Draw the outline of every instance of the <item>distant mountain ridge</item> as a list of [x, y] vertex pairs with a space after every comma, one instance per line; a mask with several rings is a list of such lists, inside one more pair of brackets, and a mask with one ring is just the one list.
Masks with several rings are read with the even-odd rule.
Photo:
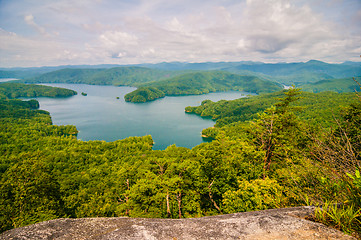
[[98, 65], [70, 65], [54, 66], [32, 67], [28, 67], [22, 68], [24, 67], [6, 68], [0, 68], [0, 78], [15, 78], [22, 79], [36, 77], [46, 73], [63, 69], [89, 69], [100, 68], [104, 69], [108, 68], [117, 67], [120, 65], [106, 64], [102, 64]]
[[288, 84], [292, 83], [298, 85], [304, 83], [308, 83], [326, 79], [352, 77], [357, 76], [361, 76], [361, 62], [345, 62], [340, 64], [328, 63], [315, 60], [311, 60], [307, 62], [281, 63], [268, 63], [247, 61], [233, 62], [203, 62], [199, 63], [177, 62], [166, 62], [150, 64], [149, 63], [128, 65], [105, 64], [99, 65], [71, 65], [51, 67], [23, 68], [0, 68], [0, 77], [22, 78], [31, 78], [46, 73], [62, 69], [107, 69], [121, 67], [139, 67], [169, 71], [200, 71], [219, 70], [226, 71], [237, 74], [255, 75], [264, 79], [276, 81], [280, 83]]
[[39, 76], [22, 80], [21, 82], [32, 83], [77, 83], [97, 85], [114, 85], [119, 86], [123, 85], [130, 86], [137, 86], [140, 84], [145, 82], [156, 81], [179, 75], [184, 73], [184, 71], [171, 71], [154, 69], [132, 66], [127, 67], [118, 67], [106, 69], [69, 69], [71, 68], [62, 69], [46, 73]]

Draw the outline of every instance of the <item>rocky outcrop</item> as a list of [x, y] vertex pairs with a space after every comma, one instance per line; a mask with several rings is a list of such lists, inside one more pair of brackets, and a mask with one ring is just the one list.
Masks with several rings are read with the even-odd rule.
[[0, 239], [12, 240], [10, 239], [22, 239], [97, 239], [101, 240], [124, 239], [163, 239], [178, 240], [185, 239], [189, 240], [194, 239], [241, 239], [246, 240], [250, 239], [269, 240], [275, 239], [279, 240], [286, 239], [292, 240], [311, 239], [326, 239], [333, 240], [354, 239], [354, 238], [334, 229], [329, 228], [322, 224], [309, 221], [303, 218], [311, 215], [314, 209], [311, 207], [299, 207], [295, 208], [276, 209], [261, 211], [230, 214], [208, 217], [185, 219], [151, 219], [122, 217], [110, 218], [57, 219], [35, 224], [28, 226], [10, 230], [1, 234]]

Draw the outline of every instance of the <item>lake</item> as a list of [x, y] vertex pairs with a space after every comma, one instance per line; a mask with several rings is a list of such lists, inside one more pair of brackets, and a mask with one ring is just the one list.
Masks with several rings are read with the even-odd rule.
[[[210, 119], [205, 119], [193, 114], [188, 114], [183, 110], [188, 106], [199, 106], [203, 100], [208, 99], [214, 101], [218, 101], [222, 99], [231, 100], [244, 97], [249, 93], [232, 91], [213, 93], [202, 95], [181, 96], [173, 97], [165, 97], [151, 102], [143, 103], [129, 103], [124, 101], [124, 95], [136, 89], [131, 87], [102, 86], [96, 85], [74, 84], [45, 84], [49, 86], [68, 88], [77, 91], [78, 95], [67, 98], [37, 98], [40, 104], [40, 108], [50, 112], [52, 119], [54, 125], [75, 125], [79, 131], [78, 138], [85, 141], [92, 140], [98, 140], [113, 141], [131, 136], [138, 136], [151, 135], [155, 143], [152, 149], [159, 150], [163, 150], [168, 146], [174, 144], [177, 146], [191, 148], [205, 141], [201, 137], [201, 130], [212, 126], [216, 123]], [[87, 93], [87, 96], [82, 96], [82, 92]]]

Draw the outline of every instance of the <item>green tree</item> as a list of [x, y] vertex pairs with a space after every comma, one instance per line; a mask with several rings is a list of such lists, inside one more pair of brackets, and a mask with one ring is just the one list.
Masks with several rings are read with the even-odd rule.
[[30, 155], [24, 154], [20, 157], [25, 159], [21, 162], [10, 167], [2, 176], [0, 190], [0, 210], [2, 231], [15, 227], [25, 226], [40, 221], [48, 220], [65, 216], [65, 212], [63, 203], [61, 199], [60, 187], [58, 182], [53, 176], [48, 166], [41, 159], [41, 153], [37, 152]]
[[273, 208], [277, 208], [285, 206], [287, 202], [287, 198], [283, 195], [284, 187], [280, 186], [277, 181], [268, 178], [264, 179], [257, 179], [249, 181], [245, 180], [238, 180], [238, 190], [230, 190], [224, 193], [223, 200], [223, 208], [225, 213], [229, 213], [249, 211], [261, 210]]
[[263, 179], [265, 179], [271, 168], [272, 163], [277, 163], [282, 164], [282, 160], [286, 159], [293, 152], [297, 151], [299, 145], [304, 145], [306, 140], [302, 130], [302, 123], [293, 112], [300, 109], [292, 105], [295, 101], [299, 99], [300, 90], [298, 89], [292, 88], [285, 92], [286, 97], [279, 99], [280, 102], [276, 103], [274, 107], [266, 109], [263, 113], [259, 114], [257, 119], [251, 122], [248, 131], [255, 144], [260, 147], [260, 150], [264, 152], [263, 163]]

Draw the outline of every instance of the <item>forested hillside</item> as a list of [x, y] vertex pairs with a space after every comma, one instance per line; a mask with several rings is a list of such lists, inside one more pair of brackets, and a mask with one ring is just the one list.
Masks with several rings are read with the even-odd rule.
[[[184, 110], [188, 113], [194, 113], [204, 117], [210, 117], [215, 120], [217, 120], [215, 126], [220, 127], [224, 126], [228, 124], [240, 121], [248, 121], [256, 118], [259, 112], [263, 112], [268, 108], [277, 103], [278, 99], [283, 96], [283, 91], [277, 92], [233, 100], [229, 101], [225, 100], [214, 102], [207, 100], [203, 101], [200, 106], [193, 107], [189, 106]], [[323, 92], [315, 94], [307, 92], [302, 92], [301, 98], [296, 102], [301, 110], [294, 113], [303, 119], [312, 121], [325, 127], [332, 122], [335, 112], [339, 112], [342, 111], [342, 106], [345, 106], [355, 101], [354, 97], [355, 93], [345, 93], [339, 94], [335, 92]]]
[[152, 69], [140, 67], [130, 67], [118, 67], [107, 69], [72, 69], [74, 68], [63, 69], [47, 73], [41, 75], [36, 77], [23, 80], [21, 81], [28, 83], [79, 83], [97, 85], [114, 85], [118, 86], [122, 85], [133, 86], [137, 86], [141, 83], [160, 80], [164, 79], [184, 73], [185, 72], [179, 71], [171, 71]]
[[[267, 106], [262, 106], [256, 116], [252, 113], [247, 121], [234, 122], [218, 129], [219, 133], [214, 141], [202, 144], [190, 149], [171, 146], [162, 151], [152, 151], [152, 136], [132, 137], [114, 142], [94, 141], [84, 142], [76, 139], [76, 128], [72, 126], [54, 126], [48, 113], [36, 109], [36, 101], [26, 102], [11, 99], [1, 100], [0, 115], [0, 183], [0, 231], [54, 218], [67, 217], [106, 217], [119, 216], [177, 218], [192, 217], [320, 203], [344, 203], [343, 208], [333, 210], [331, 215], [348, 213], [346, 219], [339, 228], [347, 232], [360, 231], [359, 216], [361, 193], [360, 184], [361, 100], [354, 95], [338, 95], [340, 109], [325, 101], [323, 106], [316, 104], [311, 112], [317, 113], [322, 108], [332, 108], [337, 121], [327, 119], [331, 128], [321, 128], [298, 113], [302, 101], [312, 101], [321, 97], [311, 93], [305, 95], [296, 89], [268, 96]], [[259, 108], [249, 100], [248, 104], [256, 113]], [[333, 217], [323, 217], [324, 221], [335, 223]], [[321, 211], [316, 219], [322, 221], [321, 216], [329, 216]], [[253, 103], [258, 104], [259, 99]]]
[[68, 89], [60, 88], [48, 87], [50, 86], [36, 85], [32, 84], [28, 85], [20, 83], [0, 83], [0, 99], [7, 99], [23, 97], [27, 97], [27, 98], [47, 96], [48, 97], [66, 97], [70, 96], [75, 95], [78, 93], [76, 92]]
[[344, 92], [353, 92], [358, 89], [358, 85], [357, 82], [361, 82], [361, 77], [355, 77], [357, 78], [348, 77], [350, 78], [334, 79], [324, 80], [313, 83], [303, 85], [302, 88], [304, 91], [308, 91], [316, 93], [324, 91], [332, 91], [341, 93]]
[[[210, 71], [204, 72], [188, 73], [168, 79], [160, 81], [143, 84], [141, 86], [146, 88], [151, 87], [159, 90], [168, 96], [202, 94], [212, 92], [233, 90], [244, 91], [254, 93], [261, 93], [277, 91], [282, 89], [282, 87], [276, 83], [260, 79], [253, 76], [244, 76], [218, 71]], [[141, 98], [134, 98], [134, 96], [141, 93], [135, 91], [125, 96], [125, 99], [134, 102], [140, 102], [132, 100], [143, 99]], [[162, 98], [162, 93], [158, 95]]]

